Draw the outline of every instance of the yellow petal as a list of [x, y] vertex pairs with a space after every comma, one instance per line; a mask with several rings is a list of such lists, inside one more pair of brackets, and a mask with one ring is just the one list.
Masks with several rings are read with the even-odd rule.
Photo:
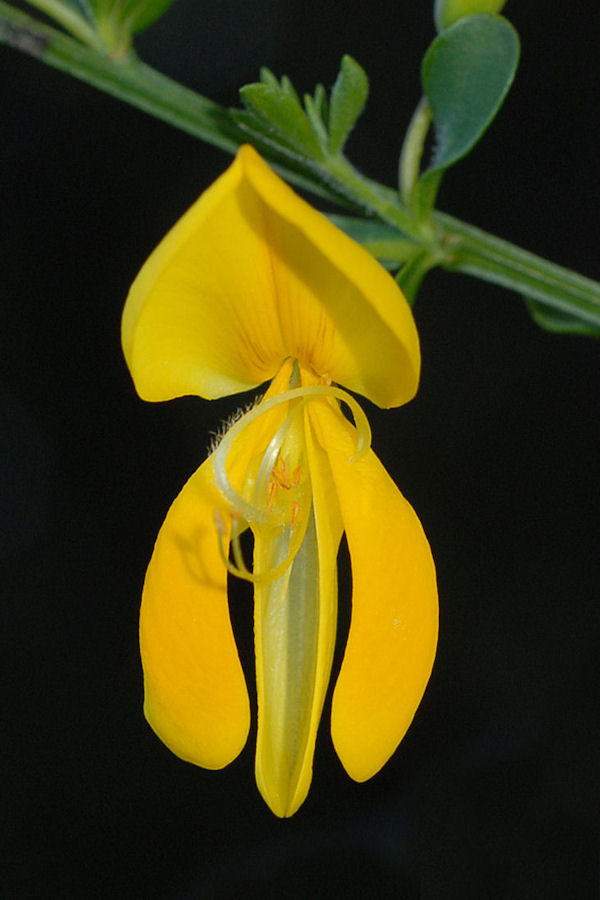
[[238, 755], [245, 743], [249, 727], [249, 702], [230, 622], [227, 595], [227, 573], [220, 556], [213, 514], [214, 510], [225, 506], [212, 481], [212, 466], [209, 458], [189, 480], [171, 507], [159, 534], [145, 580], [140, 619], [140, 640], [145, 686], [145, 714], [150, 725], [165, 744], [182, 759], [213, 770], [225, 766]]
[[286, 357], [297, 358], [303, 366], [365, 395], [380, 406], [393, 406], [408, 401], [417, 389], [420, 361], [418, 338], [411, 311], [393, 278], [362, 248], [301, 199], [273, 173], [249, 145], [241, 148], [233, 164], [194, 204], [151, 255], [132, 286], [123, 315], [122, 336], [125, 355], [139, 394], [147, 400], [162, 400], [189, 393], [211, 398], [244, 390], [272, 378]]
[[[302, 447], [302, 465], [308, 465], [314, 505], [301, 511], [308, 519], [302, 544], [288, 572], [276, 581], [255, 586], [255, 631], [258, 708], [258, 729], [256, 759], [256, 781], [262, 796], [276, 815], [284, 817], [293, 815], [305, 799], [310, 786], [316, 736], [329, 680], [335, 642], [337, 611], [337, 581], [336, 558], [342, 527], [335, 497], [331, 497], [331, 480], [324, 490], [323, 471], [328, 469], [328, 461], [321, 448], [315, 445], [310, 435], [306, 435], [308, 444]], [[290, 537], [284, 533], [276, 538], [255, 529], [255, 571], [265, 571], [286, 554]], [[296, 428], [296, 440], [304, 443], [304, 423]]]
[[324, 403], [313, 403], [310, 414], [320, 441], [328, 454], [350, 552], [353, 582], [352, 613], [347, 646], [332, 702], [332, 737], [337, 752], [348, 774], [357, 781], [364, 781], [376, 773], [393, 753], [409, 726], [423, 694], [433, 666], [437, 641], [438, 615], [435, 570], [428, 543], [416, 514], [401, 494], [376, 456], [370, 451], [360, 460], [348, 462], [355, 453], [355, 439], [352, 427], [342, 416]]

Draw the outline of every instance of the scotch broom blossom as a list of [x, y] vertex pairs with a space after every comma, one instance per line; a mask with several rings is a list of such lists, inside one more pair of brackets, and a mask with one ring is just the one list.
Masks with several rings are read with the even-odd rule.
[[[192, 393], [211, 399], [271, 383], [259, 403], [238, 418], [174, 501], [159, 534], [145, 579], [140, 620], [140, 638], [145, 687], [145, 715], [157, 735], [179, 758], [215, 770], [234, 760], [246, 742], [250, 721], [249, 700], [229, 617], [227, 594], [228, 572], [253, 583], [258, 716], [255, 778], [264, 799], [277, 816], [291, 816], [304, 801], [310, 785], [316, 735], [330, 675], [336, 631], [338, 546], [345, 531], [352, 565], [352, 613], [346, 648], [332, 700], [331, 730], [334, 747], [349, 776], [366, 781], [383, 766], [406, 733], [431, 674], [437, 639], [437, 596], [432, 555], [418, 519], [370, 447], [370, 427], [358, 402], [342, 386], [387, 409], [408, 402], [417, 390], [420, 364], [418, 337], [410, 309], [394, 280], [368, 253], [297, 196], [249, 146], [242, 147], [230, 168], [202, 195], [153, 252], [132, 285], [122, 317], [123, 350], [139, 395], [154, 402]], [[250, 527], [254, 540], [253, 567], [244, 560], [239, 535]]]

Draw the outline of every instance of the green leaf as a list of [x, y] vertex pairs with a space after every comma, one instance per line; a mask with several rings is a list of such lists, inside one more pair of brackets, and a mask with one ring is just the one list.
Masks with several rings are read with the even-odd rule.
[[164, 13], [175, 0], [27, 0], [30, 4], [52, 18], [85, 44], [101, 51], [114, 52], [123, 61], [127, 56], [131, 47], [133, 35], [147, 27]]
[[406, 237], [403, 232], [385, 223], [372, 219], [367, 219], [330, 213], [329, 220], [354, 240], [362, 245], [388, 269], [395, 270], [405, 261], [412, 258], [418, 246], [414, 241]]
[[[254, 128], [268, 135], [278, 135], [287, 145], [302, 151], [309, 157], [320, 160], [324, 158], [324, 152], [302, 108], [294, 98], [280, 88], [276, 89], [264, 83], [253, 83], [240, 88], [240, 94], [245, 105], [254, 120]], [[234, 118], [244, 125], [244, 118], [234, 112]]]
[[[94, 4], [89, 0], [60, 0], [61, 5], [69, 8], [80, 15], [83, 18], [90, 22], [94, 22], [94, 10], [93, 12]], [[35, 3], [32, 5], [39, 5]]]
[[313, 99], [314, 106], [322, 121], [327, 128], [328, 125], [329, 114], [328, 107], [327, 94], [324, 87], [320, 82], [316, 86]]
[[363, 70], [351, 57], [345, 56], [342, 60], [341, 67], [328, 104], [325, 90], [322, 84], [317, 84], [313, 97], [309, 94], [304, 95], [304, 109], [289, 77], [283, 76], [279, 82], [269, 69], [263, 67], [260, 72], [261, 81], [244, 86], [239, 92], [247, 111], [232, 110], [231, 115], [238, 124], [254, 136], [264, 136], [299, 157], [303, 155], [320, 162], [338, 155], [344, 142], [363, 108], [368, 92], [368, 80]]
[[482, 136], [498, 112], [514, 78], [518, 63], [520, 46], [518, 36], [511, 24], [504, 18], [481, 14], [464, 18], [442, 33], [433, 41], [425, 55], [422, 66], [422, 84], [430, 105], [436, 134], [436, 145], [429, 171], [445, 169], [467, 154]]
[[367, 75], [358, 63], [350, 55], [345, 55], [342, 59], [340, 70], [331, 92], [329, 111], [329, 122], [330, 144], [331, 153], [336, 154], [342, 150], [345, 143], [364, 107], [368, 96], [369, 86]]
[[434, 206], [438, 191], [443, 175], [443, 169], [430, 169], [419, 179], [414, 202], [416, 212], [419, 217], [425, 217]]
[[260, 81], [265, 84], [275, 89], [279, 89], [279, 83], [277, 78], [269, 68], [263, 66], [260, 69]]
[[396, 275], [396, 281], [400, 287], [410, 305], [413, 306], [423, 279], [429, 270], [439, 264], [440, 260], [437, 254], [433, 253], [428, 247], [417, 247]]
[[315, 104], [313, 97], [307, 93], [304, 98], [304, 105], [307, 117], [314, 133], [318, 140], [325, 154], [329, 153], [329, 136], [326, 128], [319, 111]]
[[564, 312], [532, 298], [524, 297], [526, 304], [531, 315], [536, 324], [547, 331], [559, 334], [568, 334], [600, 338], [600, 328], [587, 321], [569, 313]]
[[[407, 239], [405, 234], [392, 226], [377, 220], [337, 214], [329, 214], [328, 217], [330, 221], [359, 243], [364, 244], [375, 242], [397, 243], [403, 246], [415, 247], [414, 242]], [[398, 259], [405, 259], [406, 255]]]
[[288, 76], [283, 75], [281, 79], [281, 91], [292, 99], [300, 106], [300, 98]]
[[90, 23], [94, 23], [95, 19], [95, 3], [91, 0], [26, 0], [30, 5], [44, 12], [51, 17], [60, 22], [60, 17], [58, 14], [62, 8], [69, 13], [73, 14]]
[[83, 43], [97, 49], [103, 49], [103, 43], [97, 34], [94, 10], [88, 0], [26, 0], [29, 4], [40, 11], [59, 24]]

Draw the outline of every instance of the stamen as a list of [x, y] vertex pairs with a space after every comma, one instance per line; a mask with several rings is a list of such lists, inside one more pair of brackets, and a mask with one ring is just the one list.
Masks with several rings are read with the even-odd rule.
[[294, 530], [296, 526], [300, 512], [300, 506], [296, 501], [292, 501], [291, 506], [291, 512], [290, 521], [291, 529]]
[[[336, 398], [348, 406], [352, 414], [357, 432], [357, 452], [349, 461], [357, 461], [369, 450], [371, 439], [371, 431], [366, 415], [356, 400], [344, 390], [330, 385], [312, 385], [291, 389], [268, 399], [251, 409], [234, 424], [224, 437], [213, 456], [213, 469], [217, 486], [239, 516], [249, 523], [276, 525], [279, 521], [279, 513], [271, 508], [246, 501], [231, 484], [227, 475], [226, 464], [233, 442], [245, 428], [258, 418], [281, 404], [297, 400], [303, 400], [291, 412], [270, 443], [264, 456], [257, 479], [257, 491], [262, 490], [262, 485], [267, 479], [267, 473], [271, 473], [286, 435], [295, 417], [311, 398], [330, 397]], [[260, 495], [255, 493], [256, 502]]]
[[288, 553], [282, 562], [276, 566], [264, 572], [256, 573], [249, 570], [244, 561], [240, 541], [240, 533], [237, 526], [237, 521], [234, 517], [230, 541], [234, 562], [230, 561], [225, 549], [225, 523], [219, 511], [215, 510], [213, 515], [216, 527], [220, 557], [226, 569], [234, 576], [252, 583], [261, 585], [277, 580], [289, 569], [299, 550], [303, 540], [307, 525], [297, 533], [295, 529], [300, 511], [300, 505], [292, 503], [292, 512], [290, 528], [291, 537]]
[[278, 464], [272, 468], [272, 475], [277, 483], [286, 490], [290, 490], [292, 486], [287, 469], [287, 465], [283, 459], [279, 459]]
[[297, 416], [303, 407], [304, 403], [298, 403], [293, 409], [273, 437], [264, 455], [257, 475], [253, 500], [253, 504], [258, 504], [265, 491], [265, 483], [267, 486], [267, 491], [274, 468], [285, 439], [293, 424]]
[[255, 583], [259, 580], [257, 576], [250, 572], [244, 563], [242, 567], [233, 564], [229, 559], [225, 551], [224, 542], [224, 534], [218, 530], [217, 532], [219, 552], [222, 561], [227, 570], [233, 575], [241, 579], [250, 581]]
[[271, 509], [277, 492], [278, 485], [276, 481], [269, 481], [267, 488], [267, 509]]
[[232, 522], [231, 545], [235, 566], [240, 573], [242, 573], [245, 578], [251, 577], [253, 573], [247, 567], [243, 558], [240, 539], [240, 532], [237, 518], [234, 518]]

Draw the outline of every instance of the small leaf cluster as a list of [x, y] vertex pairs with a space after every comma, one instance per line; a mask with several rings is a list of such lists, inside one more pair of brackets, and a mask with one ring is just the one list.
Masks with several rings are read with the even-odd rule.
[[250, 136], [273, 146], [287, 154], [320, 162], [340, 154], [366, 103], [369, 88], [368, 79], [364, 71], [352, 57], [345, 55], [341, 62], [340, 70], [329, 96], [322, 84], [318, 84], [313, 94], [305, 94], [302, 100], [288, 77], [284, 75], [280, 80], [267, 68], [260, 69], [260, 81], [246, 85], [239, 90], [245, 109], [231, 111], [232, 117]]

